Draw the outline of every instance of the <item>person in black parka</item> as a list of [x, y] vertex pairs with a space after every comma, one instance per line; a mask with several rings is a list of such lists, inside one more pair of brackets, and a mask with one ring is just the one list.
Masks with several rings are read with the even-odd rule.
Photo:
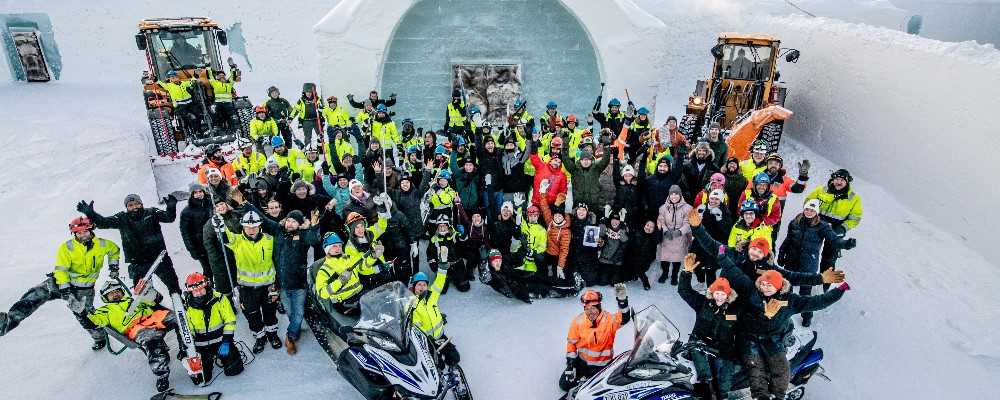
[[[174, 222], [177, 216], [176, 207], [177, 200], [172, 194], [162, 199], [166, 206], [166, 211], [155, 208], [145, 208], [141, 199], [137, 194], [129, 194], [123, 199], [126, 210], [108, 217], [98, 214], [93, 207], [93, 201], [89, 202], [81, 201], [77, 206], [78, 211], [88, 216], [98, 229], [118, 229], [122, 240], [122, 248], [125, 254], [125, 261], [128, 265], [128, 273], [134, 284], [143, 278], [159, 254], [166, 250], [165, 243], [160, 224]], [[155, 273], [166, 286], [171, 294], [181, 294], [179, 282], [170, 257], [165, 254]]]
[[181, 212], [179, 225], [181, 236], [185, 246], [192, 258], [198, 261], [201, 266], [203, 274], [208, 277], [212, 276], [212, 270], [204, 244], [203, 228], [205, 224], [211, 217], [213, 213], [211, 202], [206, 193], [205, 186], [196, 182], [189, 185], [190, 195], [187, 205]]

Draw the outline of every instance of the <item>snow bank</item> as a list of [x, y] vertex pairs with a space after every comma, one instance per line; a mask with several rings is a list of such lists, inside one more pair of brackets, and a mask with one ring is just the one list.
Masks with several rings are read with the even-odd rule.
[[[785, 66], [780, 72], [790, 88], [788, 106], [796, 113], [789, 123], [789, 133], [811, 148], [880, 186], [945, 230], [959, 236], [973, 248], [986, 255], [995, 242], [993, 232], [1000, 219], [993, 210], [1000, 195], [1000, 186], [990, 184], [998, 170], [992, 160], [994, 149], [1000, 148], [1000, 129], [987, 117], [996, 113], [996, 95], [1000, 90], [1000, 50], [970, 42], [948, 43], [923, 38], [885, 29], [836, 21], [792, 16], [765, 18], [749, 23], [759, 29], [771, 32], [783, 40], [783, 45], [799, 49], [803, 54], [798, 64]], [[822, 179], [828, 171], [816, 171], [816, 176]]]

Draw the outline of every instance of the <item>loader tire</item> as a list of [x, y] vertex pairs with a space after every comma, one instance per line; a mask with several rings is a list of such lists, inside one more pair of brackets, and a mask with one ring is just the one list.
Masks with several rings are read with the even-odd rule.
[[158, 155], [163, 156], [178, 152], [177, 142], [172, 127], [172, 111], [166, 108], [153, 109], [147, 110], [147, 115], [150, 126], [152, 138], [154, 142]]
[[240, 126], [238, 131], [233, 133], [238, 137], [249, 138], [249, 127], [251, 122], [254, 117], [253, 109], [253, 105], [247, 97], [236, 97], [234, 100], [234, 104], [238, 117]]
[[684, 114], [678, 123], [678, 130], [690, 141], [692, 141], [697, 133], [696, 130], [698, 117], [693, 114]]
[[784, 121], [774, 121], [766, 124], [758, 135], [756, 142], [762, 142], [766, 144], [768, 149], [768, 153], [773, 153], [778, 152], [783, 131]]

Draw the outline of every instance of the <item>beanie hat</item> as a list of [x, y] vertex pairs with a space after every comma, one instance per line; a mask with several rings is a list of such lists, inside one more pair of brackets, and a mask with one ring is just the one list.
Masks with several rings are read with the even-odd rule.
[[720, 189], [715, 189], [714, 191], [713, 189], [709, 195], [709, 198], [715, 198], [719, 200], [719, 201], [723, 201], [725, 198], [725, 193]]
[[595, 159], [594, 158], [593, 154], [589, 151], [583, 151], [581, 156], [580, 157], [581, 162], [582, 160], [587, 159], [592, 161]]
[[709, 286], [708, 291], [709, 295], [717, 291], [722, 291], [728, 296], [732, 296], [732, 289], [728, 280], [724, 277], [719, 277]]
[[272, 166], [280, 167], [280, 166], [277, 161], [274, 157], [271, 157], [267, 159], [266, 164], [266, 168], [268, 168]]
[[674, 184], [675, 185], [671, 185], [668, 191], [668, 194], [676, 194], [681, 195], [682, 193], [681, 189], [678, 185]]
[[189, 192], [192, 193], [196, 191], [202, 191], [204, 192], [206, 190], [205, 186], [198, 182], [194, 182], [189, 185]]
[[819, 199], [812, 199], [807, 202], [806, 202], [804, 206], [804, 210], [808, 210], [810, 209], [818, 213], [820, 212], [820, 207], [821, 203]]
[[312, 190], [311, 185], [308, 183], [300, 179], [298, 179], [292, 184], [290, 192], [292, 193], [296, 192], [299, 188], [305, 188], [311, 192]]
[[293, 210], [287, 214], [287, 218], [292, 219], [299, 223], [300, 224], [304, 223], [305, 219], [303, 213], [299, 210]]
[[766, 238], [761, 237], [754, 239], [750, 242], [749, 247], [751, 248], [755, 248], [763, 252], [764, 256], [767, 257], [770, 252], [770, 246], [771, 248], [770, 241]]
[[495, 260], [502, 260], [502, 255], [499, 251], [494, 249], [489, 252], [488, 259], [489, 262], [493, 262]]
[[632, 176], [636, 176], [636, 172], [634, 168], [630, 165], [626, 164], [622, 169], [621, 173], [623, 177], [627, 174], [631, 174]]
[[502, 203], [501, 207], [501, 211], [504, 209], [508, 209], [512, 211], [513, 213], [513, 206], [512, 202], [508, 201], [506, 201]]
[[139, 195], [137, 194], [128, 194], [124, 199], [124, 205], [126, 206], [131, 202], [137, 202], [141, 204], [143, 203]]
[[352, 189], [353, 189], [354, 186], [361, 186], [363, 190], [363, 184], [359, 181], [356, 179], [350, 179], [348, 187]]
[[724, 185], [726, 181], [725, 175], [721, 174], [723, 173], [716, 172], [711, 175], [710, 179], [710, 183], [717, 183], [721, 185]]
[[207, 172], [206, 173], [206, 177], [219, 176], [220, 178], [223, 177], [223, 176], [220, 170], [216, 168], [208, 168]]
[[767, 270], [760, 275], [757, 279], [757, 283], [764, 281], [769, 283], [773, 286], [778, 290], [782, 289], [784, 279], [780, 272], [773, 270]]

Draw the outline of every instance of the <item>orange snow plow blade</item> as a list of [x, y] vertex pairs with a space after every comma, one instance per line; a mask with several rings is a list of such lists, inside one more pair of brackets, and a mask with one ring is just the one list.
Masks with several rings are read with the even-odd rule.
[[727, 140], [729, 148], [729, 157], [735, 157], [740, 160], [744, 160], [748, 158], [750, 153], [750, 148], [765, 125], [774, 121], [786, 120], [792, 116], [793, 112], [779, 105], [773, 105], [752, 112], [750, 116], [739, 122], [733, 127], [731, 135]]

